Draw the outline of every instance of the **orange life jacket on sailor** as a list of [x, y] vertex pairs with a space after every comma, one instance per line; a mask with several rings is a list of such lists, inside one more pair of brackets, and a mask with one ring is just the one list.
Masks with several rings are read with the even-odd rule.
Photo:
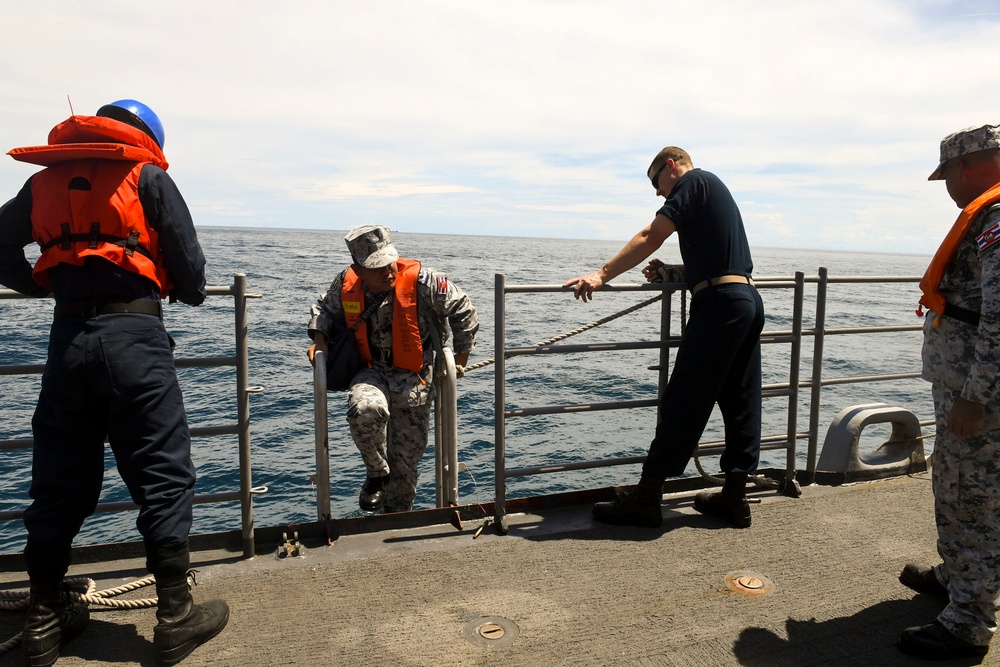
[[160, 250], [157, 232], [148, 224], [138, 194], [139, 173], [146, 164], [153, 164], [167, 170], [168, 164], [157, 143], [144, 132], [125, 123], [108, 118], [93, 116], [74, 116], [50, 130], [48, 145], [12, 149], [9, 153], [14, 159], [47, 167], [32, 177], [32, 235], [43, 251], [34, 266], [33, 277], [41, 286], [50, 287], [47, 270], [60, 263], [83, 265], [87, 257], [99, 257], [153, 281], [163, 297], [167, 295], [171, 287]]
[[[420, 333], [417, 310], [417, 281], [421, 265], [418, 261], [400, 258], [396, 261], [398, 270], [394, 291], [392, 330], [393, 351], [393, 366], [419, 373], [424, 365], [422, 340]], [[360, 317], [365, 308], [363, 282], [352, 267], [346, 271], [341, 293], [346, 322], [349, 327], [354, 327], [355, 336], [361, 356], [366, 362], [371, 362], [373, 358], [368, 342], [367, 324]]]
[[918, 316], [923, 316], [922, 306], [926, 306], [936, 313], [935, 326], [939, 325], [941, 315], [944, 314], [946, 302], [939, 289], [942, 278], [958, 246], [965, 237], [973, 221], [977, 218], [980, 211], [1000, 200], [1000, 184], [997, 184], [974, 200], [963, 209], [936, 252], [919, 285], [922, 292], [917, 311]]

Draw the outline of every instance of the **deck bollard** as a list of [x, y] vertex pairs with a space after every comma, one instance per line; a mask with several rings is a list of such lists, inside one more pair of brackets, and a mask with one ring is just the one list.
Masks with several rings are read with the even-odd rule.
[[[844, 408], [833, 420], [824, 441], [818, 465], [818, 471], [843, 475], [842, 482], [853, 482], [923, 472], [927, 469], [919, 421], [911, 411], [881, 403], [873, 403]], [[890, 438], [874, 452], [862, 454], [859, 447], [861, 434], [865, 427], [879, 423], [890, 423], [892, 428]]]

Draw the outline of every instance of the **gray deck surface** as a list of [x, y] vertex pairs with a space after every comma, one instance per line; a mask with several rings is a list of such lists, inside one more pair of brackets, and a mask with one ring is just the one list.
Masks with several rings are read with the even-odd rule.
[[[309, 549], [303, 558], [285, 559], [263, 556], [246, 562], [210, 553], [194, 554], [199, 575], [195, 598], [223, 597], [233, 609], [227, 629], [180, 664], [186, 665], [509, 666], [603, 665], [672, 666], [741, 665], [769, 666], [931, 664], [902, 655], [894, 644], [903, 627], [931, 622], [944, 603], [901, 586], [896, 577], [905, 562], [935, 563], [935, 533], [928, 475], [840, 487], [807, 487], [798, 500], [758, 491], [751, 530], [730, 529], [691, 511], [691, 495], [665, 497], [663, 529], [612, 527], [592, 523], [588, 506], [511, 516], [510, 534], [501, 537], [490, 527], [473, 540], [474, 523], [461, 531], [450, 525], [343, 537], [330, 547]], [[153, 665], [152, 632], [155, 621], [152, 609], [96, 611], [86, 632], [64, 648], [57, 666]], [[71, 574], [92, 576], [102, 591], [144, 575], [140, 560], [101, 566], [74, 566]], [[737, 571], [751, 573], [774, 586], [768, 594], [752, 596], [727, 589], [726, 576]], [[20, 612], [0, 612], [0, 642], [18, 632], [23, 619]], [[489, 618], [507, 630], [501, 639], [488, 639], [475, 632]], [[0, 573], [0, 589], [26, 587], [23, 573]], [[18, 648], [0, 658], [0, 665], [21, 664]], [[155, 590], [146, 587], [125, 597], [153, 597]], [[1000, 666], [1000, 648], [981, 663]], [[977, 664], [975, 660], [937, 664]]]

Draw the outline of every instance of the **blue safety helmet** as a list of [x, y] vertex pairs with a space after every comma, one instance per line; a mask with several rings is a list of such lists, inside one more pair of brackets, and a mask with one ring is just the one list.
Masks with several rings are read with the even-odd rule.
[[157, 115], [146, 105], [138, 101], [130, 99], [122, 99], [103, 106], [97, 111], [97, 116], [111, 118], [126, 123], [143, 131], [155, 140], [158, 146], [162, 149], [164, 144], [165, 136], [163, 126]]

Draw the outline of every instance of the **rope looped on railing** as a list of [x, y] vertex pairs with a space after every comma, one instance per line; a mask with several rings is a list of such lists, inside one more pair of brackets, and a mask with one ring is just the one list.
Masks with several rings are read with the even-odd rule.
[[[532, 344], [535, 348], [553, 344], [603, 324], [607, 323], [655, 303], [661, 300], [663, 296], [662, 293], [654, 297], [596, 321], [546, 340]], [[469, 371], [484, 367], [496, 362], [496, 358], [491, 358], [465, 367], [462, 367], [459, 371], [459, 377]]]

